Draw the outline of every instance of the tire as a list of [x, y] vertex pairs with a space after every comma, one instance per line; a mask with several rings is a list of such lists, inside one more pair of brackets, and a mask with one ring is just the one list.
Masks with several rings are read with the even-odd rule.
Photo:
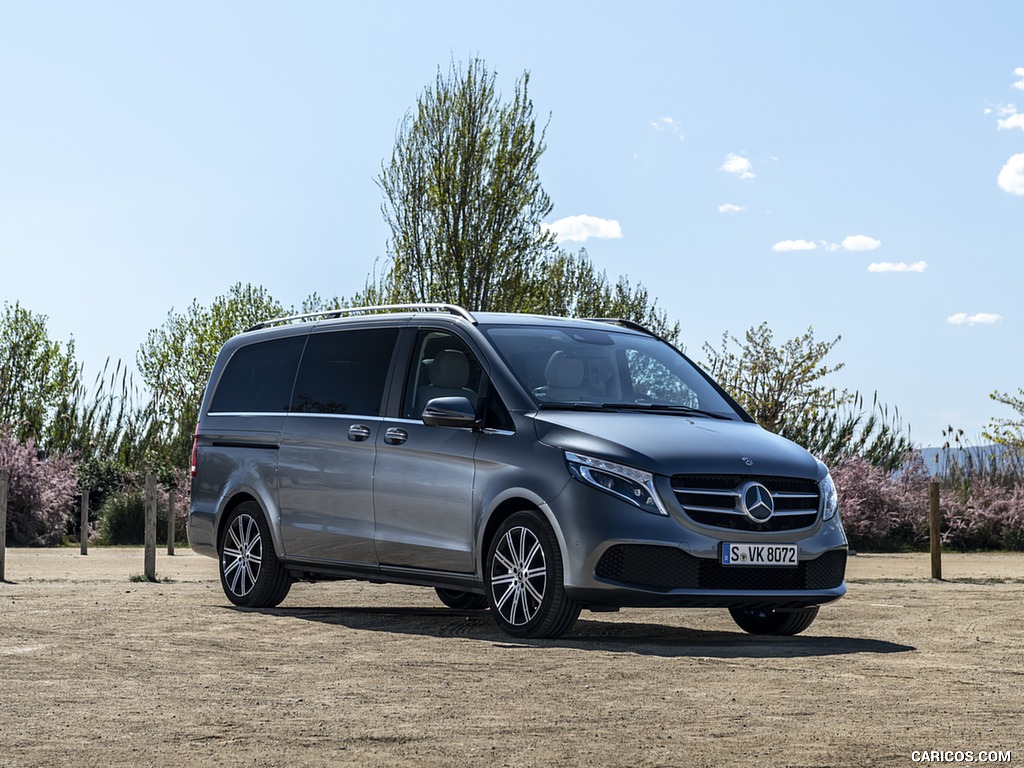
[[292, 580], [279, 561], [274, 550], [269, 528], [261, 508], [257, 503], [250, 501], [241, 504], [230, 513], [225, 521], [219, 540], [219, 568], [222, 586], [228, 599], [235, 605], [254, 608], [274, 607], [284, 600], [290, 589]]
[[465, 610], [475, 610], [487, 608], [488, 600], [485, 595], [449, 589], [439, 588], [435, 588], [438, 598], [447, 606], [454, 609]]
[[809, 627], [817, 615], [819, 606], [813, 606], [803, 609], [788, 611], [778, 610], [768, 607], [744, 608], [729, 608], [730, 614], [739, 627], [750, 634], [761, 635], [796, 635]]
[[564, 589], [562, 560], [554, 533], [542, 515], [535, 511], [522, 511], [514, 514], [502, 523], [490, 544], [485, 569], [487, 593], [493, 616], [501, 629], [514, 637], [539, 638], [558, 638], [571, 628], [579, 616], [582, 604], [569, 598]]

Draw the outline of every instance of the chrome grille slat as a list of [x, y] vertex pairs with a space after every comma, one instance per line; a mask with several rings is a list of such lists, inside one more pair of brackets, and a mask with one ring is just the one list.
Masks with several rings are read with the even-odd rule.
[[[813, 526], [818, 518], [818, 487], [814, 479], [736, 475], [676, 475], [671, 478], [671, 486], [677, 502], [688, 517], [698, 524], [714, 528], [759, 532], [799, 530]], [[760, 483], [770, 492], [775, 506], [774, 513], [768, 521], [761, 523], [749, 518], [741, 507], [740, 493], [744, 485], [750, 482]]]
[[[717, 514], [727, 514], [745, 517], [745, 513], [739, 509], [731, 509], [685, 504], [682, 509], [688, 511], [714, 513]], [[810, 515], [817, 513], [817, 509], [797, 509], [793, 510], [777, 510], [773, 516]]]
[[728, 491], [709, 489], [694, 489], [673, 487], [672, 490], [677, 493], [686, 493], [713, 496], [731, 496], [735, 498], [739, 497], [737, 492], [732, 490]]

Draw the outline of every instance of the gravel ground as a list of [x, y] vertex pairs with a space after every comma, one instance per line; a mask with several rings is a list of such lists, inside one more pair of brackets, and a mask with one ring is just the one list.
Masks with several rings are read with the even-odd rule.
[[185, 550], [157, 557], [158, 584], [134, 581], [144, 571], [141, 548], [94, 548], [84, 557], [76, 549], [8, 549], [5, 583], [0, 583], [0, 766], [96, 765], [257, 766], [420, 765], [801, 766], [950, 764], [956, 757], [1024, 759], [1024, 554], [945, 555], [942, 582], [930, 581], [928, 555], [860, 555], [849, 560], [849, 595], [825, 608], [803, 636], [762, 639], [741, 633], [724, 610], [625, 610], [615, 614], [583, 614], [572, 633], [556, 641], [519, 641], [500, 634], [487, 613], [443, 608], [430, 590], [349, 582], [295, 586], [287, 600], [274, 611], [232, 608], [221, 592], [214, 561]]

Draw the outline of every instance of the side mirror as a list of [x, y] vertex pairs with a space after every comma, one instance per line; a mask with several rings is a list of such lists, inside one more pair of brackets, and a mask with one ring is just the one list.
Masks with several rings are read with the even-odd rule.
[[474, 407], [466, 397], [460, 396], [434, 398], [428, 401], [421, 416], [423, 423], [428, 426], [453, 427], [473, 427], [477, 425], [478, 421]]

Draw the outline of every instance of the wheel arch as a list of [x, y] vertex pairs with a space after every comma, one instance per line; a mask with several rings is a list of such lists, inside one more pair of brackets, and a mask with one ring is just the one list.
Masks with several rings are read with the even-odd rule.
[[535, 511], [540, 513], [554, 533], [563, 565], [568, 562], [568, 552], [563, 532], [548, 504], [529, 494], [509, 494], [496, 503], [487, 518], [478, 540], [478, 550], [477, 565], [479, 578], [483, 584], [487, 556], [496, 532], [503, 522], [517, 512], [526, 511]]
[[214, 532], [214, 545], [219, 555], [222, 536], [225, 522], [230, 516], [233, 511], [246, 502], [254, 502], [259, 508], [271, 532], [272, 542], [276, 552], [281, 553], [280, 543], [278, 539], [278, 527], [258, 495], [248, 490], [240, 490], [225, 499], [218, 514]]

